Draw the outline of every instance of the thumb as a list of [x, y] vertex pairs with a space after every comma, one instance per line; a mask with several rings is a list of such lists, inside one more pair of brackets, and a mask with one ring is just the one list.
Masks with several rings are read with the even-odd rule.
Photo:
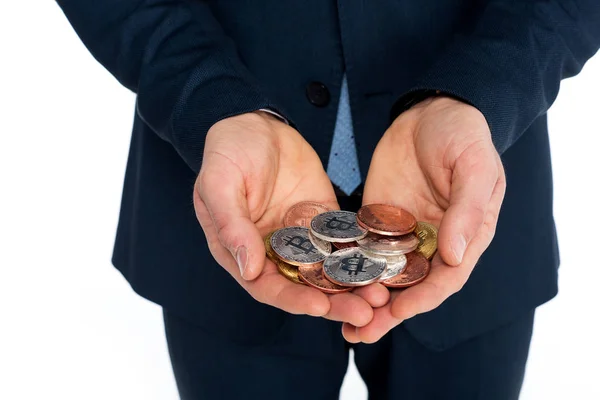
[[497, 157], [493, 148], [472, 146], [460, 154], [455, 163], [452, 175], [449, 206], [442, 219], [438, 239], [438, 248], [444, 262], [455, 267], [461, 263], [466, 249], [471, 240], [476, 234], [484, 222], [487, 209], [495, 186], [499, 178], [498, 166], [496, 162]]
[[251, 219], [246, 196], [244, 178], [240, 170], [229, 159], [217, 154], [205, 162], [198, 178], [196, 188], [210, 215], [217, 233], [220, 244], [231, 253], [238, 266], [241, 277], [246, 280], [255, 279], [261, 273], [265, 260], [265, 250], [262, 238], [259, 231]]

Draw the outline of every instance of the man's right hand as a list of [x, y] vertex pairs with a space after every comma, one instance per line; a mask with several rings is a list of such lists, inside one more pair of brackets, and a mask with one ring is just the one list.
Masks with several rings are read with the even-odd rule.
[[302, 201], [316, 201], [334, 209], [339, 209], [332, 186], [317, 154], [296, 130], [267, 113], [255, 112], [224, 119], [213, 125], [207, 134], [202, 167], [196, 181], [193, 197], [197, 217], [206, 236], [210, 250], [215, 260], [231, 274], [257, 301], [268, 304], [294, 314], [307, 314], [350, 323], [355, 326], [363, 326], [372, 320], [373, 308], [386, 304], [390, 293], [378, 284], [358, 289], [351, 293], [327, 295], [314, 288], [294, 283], [280, 275], [275, 265], [265, 257], [263, 238], [270, 232], [282, 227], [283, 216], [291, 206]]

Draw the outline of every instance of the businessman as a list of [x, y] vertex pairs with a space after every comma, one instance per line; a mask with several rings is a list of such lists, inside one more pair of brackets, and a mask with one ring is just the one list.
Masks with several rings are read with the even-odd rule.
[[[182, 399], [336, 399], [346, 370], [350, 347], [372, 399], [517, 399], [522, 383], [536, 307], [554, 297], [557, 291], [558, 252], [552, 213], [552, 185], [546, 113], [557, 95], [561, 79], [575, 75], [600, 46], [600, 3], [596, 0], [439, 0], [435, 1], [282, 0], [228, 1], [170, 0], [58, 0], [60, 6], [88, 49], [122, 84], [138, 95], [113, 261], [137, 293], [163, 306], [170, 355]], [[392, 203], [439, 227], [439, 250], [426, 281], [399, 292], [376, 284], [333, 296], [287, 281], [265, 257], [262, 237], [279, 226], [288, 207], [305, 199], [352, 210], [369, 203]]]

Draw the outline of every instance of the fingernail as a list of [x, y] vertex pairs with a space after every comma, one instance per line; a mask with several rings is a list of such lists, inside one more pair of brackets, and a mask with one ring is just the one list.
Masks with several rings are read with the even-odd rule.
[[465, 237], [461, 234], [460, 234], [456, 236], [455, 236], [452, 242], [452, 250], [459, 265], [462, 261], [466, 247], [466, 241]]
[[246, 269], [248, 261], [248, 257], [247, 250], [245, 246], [242, 246], [238, 248], [236, 258], [237, 263], [240, 270], [242, 277], [244, 277], [244, 273]]

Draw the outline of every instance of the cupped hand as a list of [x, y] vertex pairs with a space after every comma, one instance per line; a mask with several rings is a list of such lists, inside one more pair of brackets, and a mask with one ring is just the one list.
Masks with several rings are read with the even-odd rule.
[[459, 291], [467, 281], [476, 263], [493, 238], [506, 185], [503, 166], [492, 142], [490, 131], [484, 116], [474, 107], [448, 97], [438, 97], [423, 101], [399, 116], [385, 133], [375, 150], [365, 184], [363, 204], [383, 203], [399, 206], [413, 213], [418, 221], [430, 222], [439, 228], [437, 253], [432, 260], [432, 267], [429, 276], [419, 284], [404, 290], [391, 290], [391, 302], [374, 311], [373, 319], [368, 325], [358, 328], [350, 324], [344, 324], [343, 333], [347, 341], [373, 343], [398, 324], [418, 314], [433, 310], [453, 294]]
[[283, 217], [289, 208], [300, 201], [316, 201], [334, 209], [339, 209], [332, 186], [316, 153], [296, 130], [267, 113], [255, 112], [224, 119], [212, 126], [206, 137], [202, 167], [196, 181], [193, 197], [196, 214], [204, 232], [213, 257], [223, 267], [257, 300], [294, 314], [307, 314], [350, 323], [354, 326], [363, 326], [371, 320], [373, 314], [372, 307], [386, 303], [390, 294], [384, 290], [366, 289], [359, 295], [352, 293], [327, 295], [314, 288], [291, 282], [280, 274], [273, 262], [266, 258], [263, 238], [270, 232], [282, 227]]

